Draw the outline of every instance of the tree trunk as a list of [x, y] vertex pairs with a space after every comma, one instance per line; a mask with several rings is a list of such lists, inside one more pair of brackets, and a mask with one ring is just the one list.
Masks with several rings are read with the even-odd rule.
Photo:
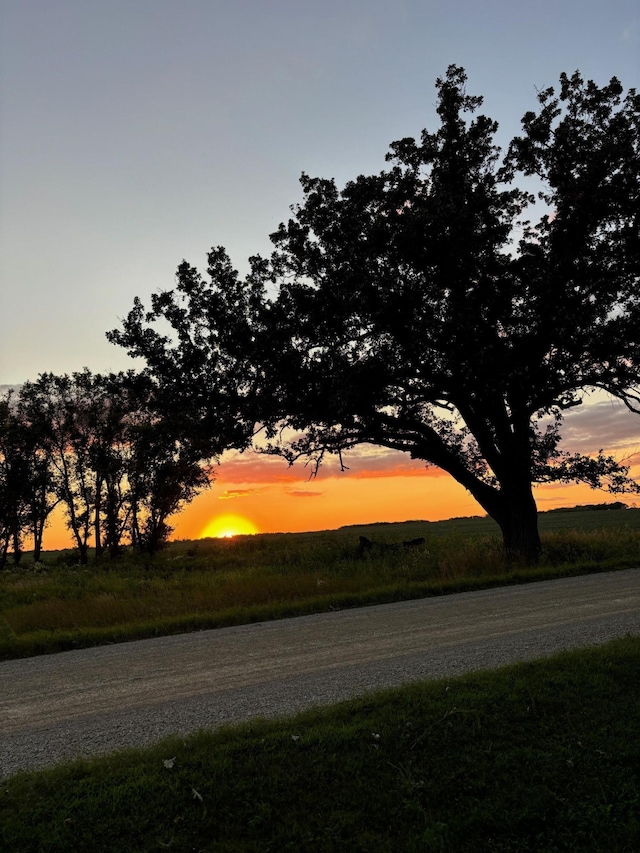
[[96, 475], [95, 492], [95, 498], [94, 519], [93, 523], [94, 529], [94, 536], [95, 554], [96, 558], [101, 558], [103, 551], [101, 525], [101, 518], [100, 518], [102, 506], [102, 481], [100, 477]]
[[83, 539], [81, 532], [81, 525], [78, 523], [73, 502], [73, 497], [67, 503], [69, 515], [67, 525], [71, 530], [75, 540], [78, 551], [80, 563], [83, 565], [87, 564], [88, 560], [87, 549], [87, 543]]
[[481, 481], [460, 464], [448, 464], [446, 467], [440, 463], [458, 482], [466, 488], [487, 513], [499, 526], [502, 532], [504, 549], [508, 558], [533, 564], [538, 562], [541, 551], [541, 543], [538, 530], [538, 517], [537, 508], [532, 491], [531, 480], [526, 466], [518, 474], [512, 469], [501, 483], [499, 488]]
[[499, 525], [502, 533], [505, 552], [509, 558], [523, 560], [527, 563], [532, 564], [538, 562], [541, 551], [541, 543], [538, 528], [538, 521], [537, 508], [530, 488], [517, 493], [508, 491], [501, 491], [500, 506], [489, 513]]
[[78, 546], [79, 558], [80, 564], [84, 566], [88, 564], [88, 546], [86, 541], [79, 539], [78, 542]]
[[20, 531], [19, 529], [13, 532], [13, 561], [16, 566], [20, 564], [23, 552]]
[[132, 497], [130, 500], [130, 530], [131, 544], [134, 551], [138, 551], [141, 550], [141, 543], [138, 513], [138, 504], [136, 498]]
[[43, 534], [45, 523], [41, 518], [35, 518], [33, 524], [33, 541], [34, 543], [33, 558], [36, 563], [40, 561], [42, 546]]

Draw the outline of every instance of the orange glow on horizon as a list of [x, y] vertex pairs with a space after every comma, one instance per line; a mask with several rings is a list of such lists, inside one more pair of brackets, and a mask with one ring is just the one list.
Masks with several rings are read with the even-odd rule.
[[[204, 492], [170, 521], [174, 528], [172, 539], [192, 540], [200, 538], [262, 533], [301, 532], [336, 529], [347, 525], [414, 520], [437, 521], [455, 517], [484, 515], [484, 511], [465, 490], [449, 477], [394, 477], [372, 481], [361, 478], [352, 478], [346, 473], [344, 477], [285, 485], [278, 483], [264, 484], [233, 501], [238, 513], [219, 513], [220, 501], [230, 504], [222, 484]], [[615, 495], [583, 485], [550, 484], [534, 488], [534, 495], [540, 512], [561, 507], [622, 500], [630, 505], [638, 505], [637, 495]], [[64, 513], [60, 508], [54, 514], [44, 536], [44, 548], [49, 551], [75, 547], [64, 521]], [[24, 537], [27, 552], [32, 546], [29, 537]], [[219, 524], [225, 517], [229, 523]]]
[[230, 513], [226, 513], [213, 518], [204, 528], [197, 538], [231, 538], [238, 535], [253, 535], [259, 532], [257, 526], [249, 519], [244, 516]]
[[[409, 464], [398, 464], [398, 459], [384, 457], [380, 454], [348, 461], [349, 469], [343, 472], [335, 465], [326, 465], [315, 479], [309, 479], [309, 469], [299, 464], [290, 469], [284, 461], [247, 453], [224, 456], [211, 487], [200, 494], [178, 514], [168, 520], [174, 529], [171, 539], [182, 540], [263, 533], [291, 533], [336, 529], [344, 526], [415, 520], [437, 521], [457, 517], [485, 515], [484, 511], [464, 488], [442, 471], [409, 460]], [[593, 490], [585, 485], [567, 485], [558, 483], [534, 486], [534, 495], [539, 511], [592, 503], [605, 503], [621, 499], [630, 505], [638, 505], [637, 495], [614, 495], [603, 490]], [[65, 519], [63, 508], [58, 506], [44, 535], [44, 547], [48, 550], [74, 547]], [[632, 455], [631, 475], [638, 478], [640, 471], [637, 455]], [[25, 537], [25, 550], [32, 548], [29, 537]], [[637, 452], [634, 444], [628, 454]]]

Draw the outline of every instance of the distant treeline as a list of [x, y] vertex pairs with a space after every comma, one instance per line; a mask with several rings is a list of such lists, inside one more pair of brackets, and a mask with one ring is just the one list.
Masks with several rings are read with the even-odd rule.
[[171, 529], [166, 520], [209, 484], [211, 472], [200, 448], [186, 439], [175, 419], [166, 417], [153, 382], [148, 376], [129, 372], [102, 376], [85, 371], [71, 375], [42, 374], [37, 381], [7, 389], [0, 396], [0, 569], [6, 564], [10, 551], [17, 565], [24, 550], [24, 538], [32, 538], [35, 561], [39, 560], [44, 530], [54, 509], [61, 504], [81, 562], [86, 564], [91, 544], [97, 556], [119, 557], [125, 543], [151, 555], [166, 542]]
[[[626, 502], [619, 501], [594, 504], [590, 504], [578, 505], [570, 507], [561, 507], [548, 510], [542, 510], [539, 514], [562, 513], [568, 513], [586, 511], [613, 510], [619, 510], [631, 508]], [[486, 514], [483, 515], [455, 517], [446, 520], [449, 521], [466, 521], [478, 518], [491, 518]], [[396, 524], [399, 522], [392, 522], [380, 521], [378, 522], [370, 522], [365, 526], [380, 526]], [[405, 522], [407, 524], [429, 524], [434, 523], [424, 519], [418, 519]], [[362, 524], [341, 525], [340, 529], [343, 530], [362, 527]]]
[[629, 505], [621, 501], [615, 501], [615, 502], [592, 504], [577, 505], [573, 507], [564, 507], [547, 510], [546, 513], [561, 513], [572, 512], [591, 511], [628, 509]]

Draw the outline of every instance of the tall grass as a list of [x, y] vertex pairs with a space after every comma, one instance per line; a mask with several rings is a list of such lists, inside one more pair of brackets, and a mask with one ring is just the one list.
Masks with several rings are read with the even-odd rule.
[[[174, 543], [153, 562], [128, 555], [120, 562], [95, 562], [86, 568], [73, 564], [73, 552], [48, 553], [41, 564], [25, 563], [23, 568], [3, 572], [0, 581], [0, 657], [13, 657], [145, 636], [233, 624], [354, 605], [400, 599], [580, 572], [640, 564], [640, 509], [541, 515], [543, 560], [534, 570], [507, 562], [494, 523], [487, 519], [460, 519], [439, 523], [417, 522], [349, 528], [308, 534], [266, 534], [232, 539]], [[359, 536], [366, 536], [378, 546], [365, 552], [359, 551]], [[408, 550], [401, 543], [422, 536], [425, 544]], [[545, 532], [546, 519], [554, 529]]]

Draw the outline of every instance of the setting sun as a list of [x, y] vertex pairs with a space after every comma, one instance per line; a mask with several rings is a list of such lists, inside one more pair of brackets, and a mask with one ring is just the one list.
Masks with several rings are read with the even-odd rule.
[[200, 534], [200, 538], [230, 538], [237, 535], [247, 535], [255, 534], [259, 532], [255, 524], [247, 518], [243, 516], [235, 514], [225, 514], [216, 517], [209, 522]]

